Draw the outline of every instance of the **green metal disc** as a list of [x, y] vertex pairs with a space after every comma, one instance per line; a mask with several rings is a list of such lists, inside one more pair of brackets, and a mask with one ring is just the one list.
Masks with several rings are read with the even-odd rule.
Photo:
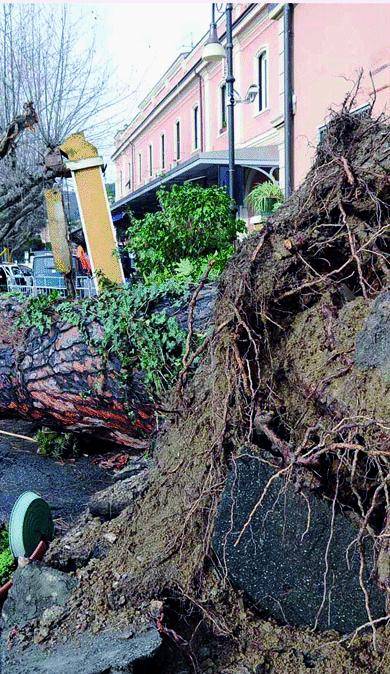
[[22, 494], [15, 503], [12, 510], [9, 522], [9, 542], [10, 548], [15, 558], [20, 556], [29, 557], [34, 551], [41, 540], [51, 541], [54, 534], [54, 526], [50, 509], [47, 503], [36, 493], [29, 491]]

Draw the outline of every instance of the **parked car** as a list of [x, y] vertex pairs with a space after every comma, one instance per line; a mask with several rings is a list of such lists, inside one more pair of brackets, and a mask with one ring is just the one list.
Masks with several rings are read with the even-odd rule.
[[[66, 284], [64, 275], [56, 269], [53, 254], [47, 251], [38, 251], [33, 254], [32, 268], [34, 283], [34, 291], [38, 294], [47, 294], [53, 291], [57, 291], [62, 295], [66, 296]], [[72, 275], [74, 282], [76, 293], [79, 297], [88, 297], [96, 294], [95, 286], [91, 275], [87, 274], [83, 268], [79, 259], [74, 255], [72, 255]]]
[[30, 287], [34, 286], [34, 281], [32, 268], [25, 264], [18, 263], [18, 266], [22, 273], [26, 281], [26, 285]]
[[32, 284], [30, 279], [16, 263], [8, 263], [6, 264], [0, 264], [0, 292], [6, 292], [17, 291], [27, 293], [29, 287], [31, 290]]

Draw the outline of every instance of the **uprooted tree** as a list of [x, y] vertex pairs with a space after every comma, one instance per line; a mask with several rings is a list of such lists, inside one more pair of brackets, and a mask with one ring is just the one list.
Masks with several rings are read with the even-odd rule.
[[[193, 341], [191, 318], [178, 378], [170, 397], [162, 395], [168, 420], [158, 431], [147, 492], [110, 522], [87, 518], [49, 551], [48, 562], [71, 570], [79, 564], [78, 581], [62, 612], [42, 637], [53, 646], [82, 631], [125, 626], [154, 620], [160, 633], [180, 647], [197, 671], [196, 650], [201, 633], [226, 648], [218, 663], [259, 660], [279, 674], [319, 665], [319, 671], [377, 672], [387, 668], [384, 635], [378, 628], [388, 621], [389, 558], [388, 541], [389, 476], [388, 407], [389, 367], [388, 219], [389, 213], [389, 127], [386, 119], [358, 118], [345, 109], [332, 117], [313, 166], [302, 186], [263, 228], [243, 243], [221, 278], [212, 331], [200, 342]], [[110, 340], [114, 339], [116, 320], [131, 333], [127, 300], [113, 314], [88, 303], [81, 324], [75, 318], [76, 305], [54, 308], [52, 317], [32, 306], [22, 331], [12, 337], [6, 317], [2, 324], [0, 399], [5, 412], [8, 393], [14, 413], [31, 414], [30, 407], [23, 408], [27, 397], [38, 415], [54, 404], [41, 396], [49, 368], [56, 376], [58, 421], [63, 424], [61, 402], [70, 409], [69, 390], [92, 374], [84, 417], [87, 422], [97, 401], [112, 412], [120, 367], [112, 369], [112, 380], [100, 379], [97, 370], [115, 355], [114, 342], [106, 340], [101, 321], [110, 317]], [[137, 383], [160, 367], [149, 359], [154, 349], [136, 354], [128, 339], [127, 394], [138, 395]], [[93, 428], [125, 442], [133, 436], [132, 420], [127, 423], [123, 407], [119, 415], [122, 429], [102, 415]], [[356, 661], [337, 638], [294, 629], [292, 625], [306, 626], [354, 631]], [[151, 328], [147, 310], [133, 336], [133, 345]], [[365, 628], [371, 628], [376, 656], [360, 638]], [[67, 359], [76, 345], [82, 355], [83, 368]], [[252, 565], [268, 536], [268, 550], [256, 569]], [[268, 615], [290, 625], [284, 630], [263, 621]], [[162, 335], [167, 327], [157, 319], [153, 332]], [[28, 341], [30, 353], [26, 353], [16, 339]], [[196, 292], [190, 303], [190, 318], [197, 303]]]
[[[387, 251], [389, 182], [389, 128], [385, 119], [357, 118], [346, 109], [332, 118], [314, 164], [303, 185], [260, 232], [245, 241], [222, 276], [212, 332], [197, 349], [197, 367], [192, 379], [183, 370], [169, 406], [176, 414], [159, 434], [156, 452], [157, 468], [152, 472], [149, 489], [131, 519], [125, 514], [113, 522], [117, 544], [84, 575], [60, 627], [74, 633], [81, 601], [88, 602], [87, 624], [94, 621], [100, 627], [130, 621], [135, 607], [149, 599], [179, 597], [193, 608], [195, 636], [200, 619], [234, 645], [239, 633], [253, 639], [253, 614], [237, 608], [237, 599], [226, 584], [232, 552], [244, 543], [241, 561], [246, 566], [254, 521], [267, 503], [264, 519], [270, 519], [290, 488], [307, 510], [307, 525], [296, 545], [304, 546], [314, 503], [326, 503], [329, 525], [325, 538], [325, 552], [319, 568], [321, 593], [315, 625], [332, 606], [335, 579], [331, 551], [336, 545], [342, 565], [352, 553], [355, 559], [348, 573], [354, 574], [367, 624], [374, 630], [387, 619], [381, 598], [372, 613], [371, 596], [375, 582], [385, 593], [389, 586], [388, 567], [389, 446], [387, 429], [389, 370], [388, 337], [389, 311]], [[241, 476], [237, 465], [254, 456], [260, 473], [267, 476], [259, 493], [249, 484], [252, 505], [238, 528], [232, 513], [222, 543], [215, 540], [215, 524], [225, 486], [232, 498]], [[352, 523], [352, 538], [346, 551], [335, 533], [338, 513]], [[120, 579], [108, 605], [105, 598], [114, 569]], [[234, 534], [228, 551], [224, 543]], [[115, 595], [128, 598], [119, 604]], [[287, 599], [292, 589], [284, 588]]]

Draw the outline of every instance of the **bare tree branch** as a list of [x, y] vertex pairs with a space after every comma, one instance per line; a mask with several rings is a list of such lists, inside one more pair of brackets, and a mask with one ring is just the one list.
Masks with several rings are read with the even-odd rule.
[[[4, 157], [0, 164], [0, 246], [6, 245], [16, 252], [25, 243], [27, 232], [35, 236], [44, 226], [42, 189], [53, 183], [55, 176], [45, 171], [43, 159], [47, 148], [56, 148], [71, 132], [89, 129], [88, 136], [94, 141], [94, 127], [100, 136], [103, 127], [108, 131], [110, 119], [102, 111], [110, 109], [117, 99], [112, 93], [110, 83], [112, 74], [106, 65], [99, 64], [95, 47], [95, 27], [87, 23], [89, 17], [81, 18], [81, 9], [67, 6], [37, 4], [19, 5], [3, 4], [0, 15], [0, 158]], [[23, 101], [34, 101], [36, 134], [19, 134], [28, 124], [28, 116], [20, 117]]]

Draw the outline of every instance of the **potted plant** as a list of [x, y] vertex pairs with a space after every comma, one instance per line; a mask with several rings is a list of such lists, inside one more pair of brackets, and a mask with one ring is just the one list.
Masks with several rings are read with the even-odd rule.
[[260, 184], [256, 185], [248, 195], [246, 199], [247, 204], [252, 207], [257, 214], [264, 215], [269, 215], [280, 206], [284, 199], [283, 193], [278, 183], [271, 181], [267, 181]]

